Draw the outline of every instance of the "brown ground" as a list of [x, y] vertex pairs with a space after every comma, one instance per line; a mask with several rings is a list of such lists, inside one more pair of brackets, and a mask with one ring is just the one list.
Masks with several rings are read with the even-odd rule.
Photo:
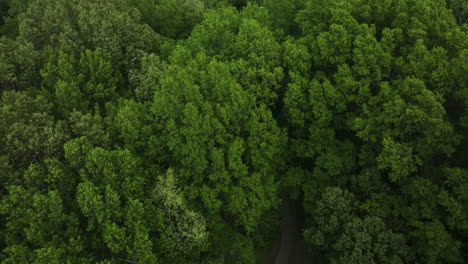
[[276, 243], [258, 259], [257, 263], [266, 264], [303, 264], [310, 263], [306, 258], [305, 253], [304, 244], [299, 234], [299, 229], [297, 215], [297, 209], [293, 202], [288, 199], [285, 199], [282, 211], [283, 213], [283, 222], [282, 231], [280, 237]]
[[302, 240], [296, 240], [295, 245], [295, 246], [290, 257], [290, 264], [308, 264], [313, 263], [306, 257], [305, 250], [304, 241]]
[[270, 264], [274, 263], [274, 261], [279, 251], [280, 247], [281, 236], [279, 234], [276, 242], [269, 248], [264, 251], [258, 252], [257, 257], [257, 263], [260, 264]]

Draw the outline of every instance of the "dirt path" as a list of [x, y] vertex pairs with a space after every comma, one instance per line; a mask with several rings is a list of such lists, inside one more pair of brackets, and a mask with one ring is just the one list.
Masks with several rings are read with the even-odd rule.
[[290, 260], [291, 254], [295, 246], [296, 242], [298, 228], [297, 217], [297, 210], [293, 204], [293, 202], [287, 198], [285, 198], [283, 211], [283, 227], [282, 231], [281, 236], [280, 248], [276, 257], [274, 264], [289, 264]]

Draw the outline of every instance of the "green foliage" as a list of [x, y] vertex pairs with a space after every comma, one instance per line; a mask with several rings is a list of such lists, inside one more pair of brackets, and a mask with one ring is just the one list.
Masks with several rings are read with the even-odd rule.
[[2, 155], [5, 155], [10, 164], [17, 168], [26, 168], [32, 162], [38, 162], [46, 158], [61, 156], [62, 148], [63, 144], [68, 140], [68, 134], [65, 125], [63, 121], [55, 121], [53, 116], [50, 115], [51, 110], [51, 106], [43, 96], [32, 97], [22, 92], [4, 91], [0, 103], [1, 110], [0, 125], [0, 134], [2, 135], [0, 139], [0, 145], [3, 151]]
[[[467, 262], [468, 220], [468, 133], [468, 48], [467, 5], [463, 0], [149, 0], [0, 0], [0, 263], [256, 263], [260, 251], [271, 251], [281, 232], [297, 229], [314, 261], [320, 263], [461, 263]], [[282, 209], [280, 196], [301, 206]]]
[[454, 15], [456, 20], [458, 24], [463, 24], [468, 22], [468, 4], [466, 1], [460, 0], [446, 0], [448, 6], [452, 11]]
[[19, 37], [31, 41], [37, 49], [41, 50], [49, 46], [57, 48], [63, 45], [74, 47], [83, 45], [87, 48], [100, 48], [111, 54], [113, 59], [122, 59], [123, 51], [135, 48], [153, 50], [158, 44], [158, 36], [146, 25], [138, 24], [139, 14], [132, 9], [127, 7], [124, 1], [102, 1], [98, 3], [81, 0], [68, 1], [58, 0], [38, 0], [32, 2], [27, 11], [19, 16], [20, 24], [19, 29], [20, 33]]
[[[202, 23], [196, 27], [192, 33], [192, 37], [187, 40], [187, 49], [186, 53], [190, 53], [192, 57], [196, 57], [198, 53], [202, 53], [206, 56], [229, 62], [232, 73], [245, 90], [254, 95], [257, 100], [268, 105], [272, 105], [277, 98], [277, 94], [283, 77], [283, 72], [280, 64], [281, 48], [271, 32], [265, 27], [260, 24], [258, 20], [247, 17], [243, 18], [234, 8], [224, 8], [216, 11], [210, 11], [206, 16]], [[177, 64], [182, 61], [182, 57], [175, 55], [173, 61]]]
[[209, 234], [206, 229], [206, 221], [203, 216], [196, 212], [189, 209], [186, 204], [181, 189], [177, 187], [173, 169], [169, 169], [165, 176], [159, 176], [157, 184], [153, 190], [152, 194], [152, 198], [155, 203], [160, 204], [160, 207], [164, 213], [165, 217], [168, 221], [167, 226], [167, 230], [163, 233], [164, 237], [163, 241], [160, 245], [162, 250], [167, 251], [167, 254], [170, 258], [170, 262], [176, 263], [176, 260], [183, 261], [182, 257], [195, 259], [201, 251], [206, 249], [208, 236]]
[[166, 63], [163, 61], [161, 61], [159, 57], [153, 54], [149, 54], [142, 57], [141, 64], [139, 69], [135, 69], [129, 73], [129, 79], [131, 87], [133, 88], [135, 97], [140, 101], [151, 101], [153, 98], [155, 88], [159, 85], [159, 81], [162, 73], [166, 67]]
[[26, 11], [29, 5], [31, 4], [32, 0], [4, 0], [0, 5], [0, 19], [3, 23], [0, 23], [0, 35], [5, 35], [11, 38], [15, 38], [19, 32], [19, 22], [17, 16]]
[[38, 81], [37, 66], [38, 54], [32, 47], [31, 43], [11, 40], [5, 37], [0, 37], [0, 91], [13, 89], [18, 90], [23, 90], [35, 85]]
[[142, 20], [157, 32], [166, 37], [173, 39], [185, 38], [189, 36], [193, 27], [201, 21], [203, 14], [205, 10], [205, 6], [201, 0], [185, 0], [181, 1], [171, 0], [128, 0], [129, 4], [137, 8], [141, 12]]
[[10, 8], [8, 3], [5, 1], [4, 1], [0, 3], [0, 27], [3, 26], [5, 18], [9, 9]]
[[[82, 181], [78, 184], [76, 201], [87, 222], [86, 232], [90, 232], [96, 250], [100, 248], [112, 255], [121, 259], [133, 259], [139, 262], [156, 262], [156, 256], [152, 251], [153, 243], [148, 234], [152, 230], [150, 226], [151, 216], [157, 212], [149, 208], [150, 204], [144, 194], [145, 173], [138, 165], [139, 161], [126, 150], [108, 151], [98, 147], [95, 148], [83, 137], [68, 142], [65, 146], [65, 156], [74, 169], [79, 169], [79, 174]], [[101, 249], [100, 258], [105, 257]]]
[[387, 228], [384, 222], [379, 217], [368, 216], [361, 218], [358, 213], [356, 200], [352, 194], [339, 188], [328, 188], [324, 190], [321, 198], [317, 203], [316, 213], [313, 226], [305, 230], [305, 238], [307, 242], [321, 249], [333, 263], [405, 263], [406, 249], [404, 246], [405, 240], [402, 234], [395, 234]]
[[71, 130], [73, 137], [80, 137], [85, 136], [92, 144], [100, 146], [108, 146], [110, 143], [110, 139], [109, 132], [106, 131], [104, 123], [102, 117], [96, 114], [92, 115], [88, 113], [87, 115], [77, 111], [73, 111], [75, 112], [70, 113], [69, 121]]
[[[297, 39], [289, 39], [284, 42], [284, 60], [289, 80], [283, 102], [285, 118], [289, 128], [293, 166], [285, 181], [294, 193], [303, 192], [305, 210], [313, 222], [317, 220], [317, 200], [328, 186], [352, 187], [362, 200], [365, 209], [380, 220], [365, 217], [358, 220], [344, 219], [342, 227], [334, 237], [354, 232], [343, 227], [352, 223], [353, 229], [362, 229], [365, 224], [373, 227], [368, 230], [383, 228], [407, 234], [406, 243], [412, 249], [398, 253], [403, 263], [408, 259], [421, 259], [424, 263], [459, 262], [462, 238], [448, 228], [448, 223], [441, 219], [436, 209], [431, 215], [432, 222], [424, 223], [428, 216], [418, 216], [418, 212], [424, 212], [428, 208], [416, 206], [422, 201], [429, 200], [429, 193], [448, 192], [436, 189], [421, 197], [414, 197], [415, 189], [407, 190], [418, 176], [428, 177], [426, 185], [438, 185], [442, 180], [434, 170], [449, 161], [461, 139], [457, 134], [458, 121], [464, 108], [466, 82], [462, 74], [464, 47], [467, 40], [466, 30], [458, 26], [443, 1], [312, 1], [296, 16], [303, 35]], [[356, 259], [357, 262], [371, 262], [365, 254], [325, 252], [326, 257], [340, 261]], [[410, 208], [413, 215], [402, 221], [397, 216], [406, 205]], [[432, 243], [427, 230], [433, 230], [441, 236], [440, 243]], [[429, 208], [437, 208], [440, 199], [430, 199], [433, 204]], [[309, 243], [316, 248], [321, 244], [312, 239]], [[398, 195], [411, 202], [404, 206]], [[330, 242], [325, 249], [338, 249]], [[392, 238], [396, 244], [405, 242], [399, 238]], [[370, 187], [369, 180], [375, 181], [376, 187]], [[348, 244], [339, 249], [351, 250]], [[328, 225], [318, 228], [329, 231]], [[385, 261], [372, 259], [379, 263]]]
[[104, 104], [115, 97], [117, 80], [118, 80], [111, 64], [109, 55], [99, 50], [93, 51], [87, 50], [80, 55], [79, 60], [74, 57], [73, 54], [68, 54], [64, 51], [60, 50], [55, 54], [51, 55], [49, 61], [41, 72], [45, 85], [49, 88], [54, 95], [60, 112], [66, 114], [70, 113], [74, 110], [84, 112], [90, 109], [104, 109]]
[[272, 21], [272, 28], [276, 30], [280, 30], [282, 34], [290, 36], [295, 36], [300, 33], [299, 27], [295, 19], [299, 11], [303, 8], [305, 1], [299, 0], [284, 0], [278, 1], [270, 0], [266, 0], [261, 3], [268, 11], [271, 17]]
[[356, 218], [345, 224], [344, 230], [342, 235], [337, 241], [335, 246], [336, 250], [342, 252], [336, 260], [332, 260], [332, 263], [404, 263], [404, 257], [407, 253], [407, 249], [403, 246], [405, 241], [402, 234], [395, 234], [387, 228], [382, 220], [376, 217], [367, 217], [363, 219]]
[[[161, 136], [157, 144], [165, 147], [164, 156], [172, 158], [168, 162], [173, 165], [194, 198], [200, 199], [206, 208], [215, 212], [220, 210], [233, 220], [233, 224], [249, 232], [254, 230], [263, 212], [276, 204], [275, 194], [274, 171], [270, 161], [279, 155], [284, 135], [276, 125], [269, 110], [263, 105], [257, 106], [251, 95], [241, 87], [229, 70], [229, 64], [214, 60], [208, 61], [206, 56], [201, 55], [194, 59], [200, 67], [205, 60], [203, 68], [199, 69], [174, 65], [169, 67], [161, 80], [161, 88], [155, 92], [153, 109]], [[180, 47], [180, 54], [184, 53], [184, 48]], [[203, 175], [209, 175], [206, 179]]]

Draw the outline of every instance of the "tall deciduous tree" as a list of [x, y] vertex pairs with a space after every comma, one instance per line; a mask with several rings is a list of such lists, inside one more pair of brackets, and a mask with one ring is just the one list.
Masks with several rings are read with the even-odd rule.
[[95, 51], [86, 50], [80, 54], [79, 59], [75, 58], [73, 52], [69, 52], [65, 49], [50, 55], [49, 61], [41, 72], [45, 84], [53, 94], [60, 111], [66, 115], [75, 110], [84, 112], [94, 108], [98, 110], [104, 110], [105, 103], [110, 101], [116, 97], [118, 77], [111, 63], [109, 54], [99, 49]]
[[[163, 164], [168, 164], [173, 167], [192, 206], [206, 212], [209, 229], [214, 234], [212, 247], [217, 249], [220, 244], [227, 245], [221, 254], [231, 251], [229, 258], [239, 258], [243, 261], [251, 261], [252, 250], [249, 254], [249, 240], [245, 236], [255, 231], [266, 213], [278, 205], [277, 194], [276, 171], [278, 167], [271, 162], [280, 157], [285, 139], [285, 134], [277, 125], [269, 108], [275, 101], [277, 88], [282, 77], [279, 65], [279, 47], [272, 35], [255, 20], [248, 18], [243, 19], [236, 10], [228, 8], [209, 13], [203, 23], [196, 28], [185, 45], [176, 47], [166, 70], [160, 75], [160, 82], [155, 91], [152, 111], [155, 117], [154, 128], [161, 136], [154, 141], [154, 146], [159, 146]], [[238, 244], [230, 245], [216, 241], [223, 240], [219, 235], [227, 231], [237, 233]], [[262, 32], [264, 40], [257, 42], [258, 37]]]

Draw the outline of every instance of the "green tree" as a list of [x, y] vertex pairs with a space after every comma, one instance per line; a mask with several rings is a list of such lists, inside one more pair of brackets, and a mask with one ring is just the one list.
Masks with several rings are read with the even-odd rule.
[[295, 20], [298, 12], [302, 9], [306, 2], [301, 0], [300, 1], [284, 0], [280, 1], [266, 0], [262, 1], [261, 5], [265, 7], [270, 15], [272, 20], [272, 28], [279, 31], [283, 34], [287, 36], [294, 36], [299, 34], [300, 32], [299, 26]]
[[88, 263], [92, 258], [83, 251], [85, 247], [83, 239], [79, 230], [79, 219], [75, 213], [69, 211], [67, 204], [70, 200], [69, 192], [73, 190], [73, 182], [66, 178], [57, 161], [50, 161], [47, 167], [36, 164], [31, 164], [23, 176], [23, 185], [8, 185], [8, 195], [0, 202], [0, 213], [6, 216], [6, 221], [4, 233], [6, 246], [3, 252], [5, 256], [4, 263], [13, 263], [21, 259], [27, 263], [59, 263], [65, 261], [72, 263], [77, 263], [81, 262]]
[[372, 216], [366, 216], [362, 218], [359, 215], [357, 202], [352, 194], [345, 190], [338, 188], [326, 188], [322, 194], [321, 199], [317, 202], [316, 209], [312, 227], [305, 230], [305, 237], [306, 241], [323, 252], [331, 263], [405, 263], [408, 252], [405, 244], [405, 240], [402, 234], [396, 234], [391, 231], [380, 218]]
[[54, 96], [60, 112], [66, 115], [74, 110], [84, 112], [91, 109], [104, 110], [105, 103], [110, 101], [116, 97], [118, 76], [115, 72], [111, 63], [109, 54], [99, 50], [93, 51], [87, 50], [81, 53], [79, 59], [76, 59], [73, 54], [67, 53], [66, 50], [60, 50], [49, 57], [49, 61], [41, 72], [45, 85], [50, 89]]
[[463, 24], [468, 22], [468, 4], [466, 1], [460, 0], [446, 0], [448, 7], [452, 10], [456, 20], [458, 24]]
[[[466, 82], [462, 72], [464, 57], [463, 47], [467, 44], [466, 30], [456, 24], [455, 20], [443, 1], [320, 1], [310, 0], [298, 14], [296, 20], [302, 30], [299, 39], [289, 39], [284, 42], [284, 63], [288, 82], [284, 98], [284, 118], [289, 129], [291, 159], [289, 172], [285, 176], [285, 186], [292, 187], [294, 196], [299, 197], [303, 194], [304, 209], [312, 222], [317, 221], [315, 202], [329, 185], [352, 189], [371, 218], [363, 217], [359, 220], [343, 219], [343, 225], [348, 224], [349, 231], [339, 230], [340, 235], [349, 232], [349, 237], [360, 229], [379, 230], [382, 226], [395, 234], [404, 234], [409, 250], [403, 261], [421, 259], [425, 262], [460, 262], [461, 240], [441, 216], [440, 202], [449, 198], [429, 198], [429, 194], [442, 191], [435, 187], [443, 181], [438, 172], [453, 156], [461, 154], [457, 147], [464, 133], [458, 130], [465, 106], [464, 94]], [[427, 231], [433, 229], [440, 243], [432, 242]], [[365, 254], [352, 255], [346, 253], [343, 258], [365, 257]], [[399, 235], [391, 239], [396, 244], [403, 238]], [[427, 188], [427, 195], [414, 196]], [[339, 244], [342, 249], [351, 249], [344, 244]], [[324, 249], [337, 249], [327, 244]], [[324, 252], [330, 257], [336, 253]]]
[[165, 222], [165, 229], [162, 233], [161, 243], [158, 244], [164, 252], [167, 258], [164, 262], [171, 263], [183, 262], [189, 259], [195, 260], [199, 258], [200, 252], [206, 250], [207, 246], [208, 235], [205, 218], [199, 213], [189, 209], [184, 198], [182, 190], [177, 186], [174, 171], [170, 168], [165, 175], [158, 177], [158, 181], [155, 186], [152, 192], [152, 200], [163, 211]]
[[181, 1], [171, 0], [127, 0], [130, 6], [133, 6], [140, 11], [142, 20], [157, 32], [166, 37], [173, 39], [185, 38], [189, 36], [194, 26], [200, 22], [201, 22], [205, 9], [204, 1], [196, 0], [185, 0]]
[[24, 90], [33, 87], [39, 83], [39, 75], [37, 74], [38, 60], [38, 53], [34, 50], [32, 44], [27, 42], [11, 40], [5, 37], [0, 37], [0, 91], [7, 90]]
[[[38, 0], [32, 2], [26, 9], [17, 16], [19, 27], [19, 34], [18, 39], [27, 43], [31, 43], [42, 59], [41, 63], [47, 62], [52, 56], [49, 50], [57, 50], [66, 47], [77, 54], [84, 53], [88, 50], [99, 50], [108, 55], [113, 67], [123, 78], [119, 80], [119, 84], [122, 88], [126, 86], [130, 72], [136, 68], [144, 52], [158, 52], [161, 43], [159, 34], [153, 31], [148, 25], [141, 23], [139, 12], [126, 4], [125, 0], [112, 1], [108, 0], [97, 3], [85, 0], [64, 1], [60, 0]], [[43, 64], [39, 64], [38, 68], [42, 68]]]
[[303, 204], [298, 215], [307, 249], [323, 263], [463, 263], [468, 239], [467, 156], [468, 136], [468, 31], [465, 1], [457, 0], [254, 0], [0, 0], [0, 263], [255, 263], [257, 250], [277, 238], [280, 192]]
[[1, 14], [2, 14], [0, 19], [3, 23], [0, 23], [0, 35], [5, 35], [13, 39], [17, 36], [19, 32], [19, 28], [18, 15], [26, 11], [28, 7], [32, 1], [30, 0], [6, 0], [1, 2]]
[[1, 3], [0, 4], [0, 29], [3, 26], [7, 13], [9, 9], [9, 4], [5, 1]]
[[[253, 261], [252, 241], [247, 237], [257, 230], [263, 216], [278, 205], [277, 190], [277, 164], [271, 162], [280, 158], [285, 141], [285, 134], [277, 125], [269, 108], [276, 102], [276, 90], [279, 89], [282, 72], [279, 66], [280, 47], [271, 33], [256, 20], [251, 18], [244, 18], [233, 8], [223, 8], [208, 13], [201, 25], [196, 27], [184, 45], [176, 46], [166, 69], [159, 77], [159, 83], [156, 87], [152, 109], [155, 119], [153, 126], [159, 136], [154, 138], [152, 145], [161, 147], [157, 156], [162, 158], [162, 164], [167, 164], [171, 166], [180, 182], [191, 206], [206, 212], [208, 230], [213, 234], [210, 251], [213, 256], [225, 256], [227, 261]], [[227, 231], [237, 238], [235, 245], [223, 238]]]
[[[226, 64], [213, 60], [195, 74], [200, 76], [201, 84], [187, 72], [195, 70], [174, 65], [170, 66], [167, 73], [162, 77], [160, 90], [156, 91], [153, 110], [162, 135], [160, 139], [168, 151], [164, 156], [172, 158], [167, 161], [174, 165], [179, 177], [192, 189], [194, 197], [201, 196], [204, 206], [215, 211], [222, 209], [220, 198], [225, 203], [228, 215], [234, 218], [234, 224], [247, 231], [253, 231], [263, 211], [275, 205], [275, 188], [273, 171], [269, 161], [279, 154], [283, 138], [282, 132], [276, 125], [268, 109], [263, 106], [257, 107], [247, 92], [243, 90], [230, 73]], [[211, 175], [206, 183], [202, 176], [206, 174]]]
[[111, 141], [109, 133], [106, 129], [103, 118], [97, 114], [84, 114], [75, 110], [74, 112], [70, 113], [69, 119], [72, 137], [76, 137], [74, 138], [85, 136], [93, 145], [100, 146], [108, 146], [112, 143], [109, 141]]
[[30, 163], [43, 161], [43, 159], [62, 156], [62, 146], [69, 138], [65, 123], [61, 121], [55, 121], [53, 117], [49, 114], [51, 111], [51, 105], [43, 96], [32, 97], [23, 92], [5, 91], [2, 95], [0, 103], [1, 110], [0, 125], [0, 145], [4, 151], [3, 153], [14, 167], [19, 169], [28, 167]]

